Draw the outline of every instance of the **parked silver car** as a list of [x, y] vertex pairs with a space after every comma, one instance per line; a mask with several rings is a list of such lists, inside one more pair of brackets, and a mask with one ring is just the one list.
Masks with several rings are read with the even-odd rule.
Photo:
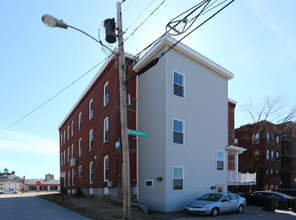
[[246, 205], [246, 201], [245, 198], [233, 193], [211, 193], [203, 195], [195, 200], [189, 202], [185, 204], [184, 210], [187, 212], [201, 214], [206, 214], [214, 216], [216, 216], [220, 213], [235, 211], [239, 212], [237, 213], [242, 213]]

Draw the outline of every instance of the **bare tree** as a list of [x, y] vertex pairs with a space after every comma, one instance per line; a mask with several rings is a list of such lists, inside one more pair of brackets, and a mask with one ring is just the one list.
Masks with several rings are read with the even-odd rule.
[[[291, 165], [291, 161], [296, 159], [292, 157], [292, 153], [287, 161], [286, 155], [287, 149], [292, 147], [295, 145], [289, 143], [289, 146], [283, 144], [284, 136], [282, 135], [288, 135], [292, 128], [296, 128], [295, 120], [296, 118], [296, 105], [291, 106], [287, 104], [283, 96], [278, 96], [274, 97], [266, 96], [255, 103], [251, 102], [242, 105], [240, 110], [248, 116], [248, 122], [252, 122], [239, 128], [239, 135], [236, 131], [236, 136], [239, 136], [239, 145], [243, 144], [248, 150], [244, 154], [244, 158], [239, 160], [243, 163], [239, 164], [248, 172], [257, 172], [257, 181], [259, 190], [264, 188], [263, 184], [269, 179], [277, 175], [275, 172], [271, 174], [267, 175], [268, 169], [273, 171], [273, 167], [280, 166], [281, 182], [285, 185], [287, 181], [287, 177], [286, 173], [296, 168]], [[263, 164], [268, 156], [266, 150], [274, 142], [281, 145], [281, 157], [276, 157], [264, 164]]]

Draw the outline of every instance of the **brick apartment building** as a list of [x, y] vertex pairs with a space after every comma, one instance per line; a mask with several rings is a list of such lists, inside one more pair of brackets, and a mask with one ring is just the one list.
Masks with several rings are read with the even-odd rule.
[[[234, 77], [232, 73], [183, 44], [168, 36], [156, 43], [134, 66], [128, 64], [127, 78], [135, 74], [132, 69], [138, 71], [149, 62], [161, 54], [165, 54], [155, 66], [139, 77], [135, 78], [127, 83], [128, 103], [128, 128], [148, 132], [149, 138], [129, 136], [130, 168], [130, 177], [132, 198], [152, 210], [164, 212], [174, 211], [183, 209], [185, 202], [208, 192], [228, 192], [228, 186], [256, 184], [256, 174], [238, 173], [238, 157], [245, 149], [234, 145], [234, 110], [236, 102], [228, 100], [228, 81]], [[118, 77], [118, 59], [116, 54], [108, 59], [65, 118], [59, 127], [60, 139], [60, 155], [61, 187], [69, 193], [75, 193], [79, 187], [85, 194], [93, 194], [99, 196], [107, 195], [113, 198], [122, 198], [122, 151], [116, 144], [120, 138], [120, 121]], [[130, 60], [131, 56], [126, 54], [126, 62]], [[227, 161], [232, 158], [231, 162]]]
[[[60, 158], [61, 182], [61, 187], [70, 193], [75, 193], [79, 187], [85, 194], [95, 194], [99, 196], [106, 194], [120, 195], [122, 179], [121, 173], [122, 169], [122, 164], [121, 147], [116, 148], [115, 143], [120, 140], [120, 120], [118, 70], [118, 57], [114, 53], [105, 63], [65, 118], [59, 127], [60, 139]], [[136, 79], [128, 83], [127, 87], [128, 101], [128, 127], [131, 129], [136, 129]], [[136, 186], [137, 172], [136, 167], [136, 139], [129, 135], [130, 161], [130, 177], [131, 187]], [[127, 76], [133, 75], [132, 65], [129, 65]], [[130, 58], [126, 58], [127, 63]]]
[[262, 121], [257, 123], [244, 125], [237, 129], [235, 129], [235, 143], [247, 149], [244, 153], [240, 155], [239, 162], [240, 172], [258, 172], [256, 190], [272, 190], [296, 188], [296, 150], [295, 146], [296, 136], [296, 127], [295, 123], [291, 122], [280, 124], [276, 124], [266, 121]]

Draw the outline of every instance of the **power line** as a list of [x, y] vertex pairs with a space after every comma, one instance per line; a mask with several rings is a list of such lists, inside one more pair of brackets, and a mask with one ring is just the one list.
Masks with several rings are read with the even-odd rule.
[[146, 19], [144, 19], [142, 23], [136, 28], [135, 29], [124, 41], [123, 43], [127, 41], [132, 35], [134, 35], [135, 32], [149, 19], [160, 7], [164, 4], [166, 0], [163, 0], [158, 7], [154, 9]]
[[59, 95], [69, 88], [77, 82], [84, 77], [98, 66], [107, 60], [112, 54], [111, 55], [107, 57], [103, 60], [97, 64], [89, 70], [75, 80], [64, 88], [57, 93], [53, 96], [28, 113], [22, 117], [6, 127], [1, 130], [0, 129], [0, 134], [6, 130], [10, 128], [23, 120], [45, 105], [51, 101]]
[[227, 4], [220, 9], [204, 21], [192, 30], [187, 34], [184, 36], [179, 40], [171, 47], [166, 51], [161, 54], [158, 58], [160, 58], [170, 51], [172, 49], [179, 43], [188, 36], [204, 24], [215, 16], [224, 9], [236, 0], [233, 0]]
[[149, 4], [142, 12], [143, 13], [140, 13], [136, 19], [132, 22], [128, 28], [127, 27], [123, 34], [125, 34], [129, 29], [139, 18], [149, 7], [155, 0], [152, 0]]

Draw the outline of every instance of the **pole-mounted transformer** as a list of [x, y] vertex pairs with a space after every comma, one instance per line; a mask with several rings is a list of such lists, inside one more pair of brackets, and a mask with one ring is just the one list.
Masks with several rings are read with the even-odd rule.
[[115, 19], [113, 18], [111, 19], [106, 19], [104, 22], [106, 38], [106, 41], [109, 43], [114, 43], [116, 42], [115, 23]]

